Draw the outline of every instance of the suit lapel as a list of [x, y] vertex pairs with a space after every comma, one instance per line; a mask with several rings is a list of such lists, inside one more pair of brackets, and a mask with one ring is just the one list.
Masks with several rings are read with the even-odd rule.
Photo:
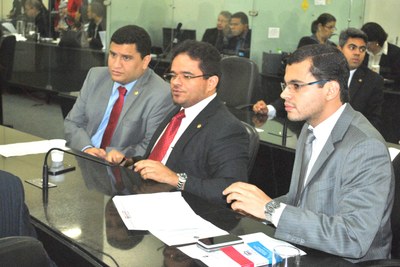
[[364, 71], [360, 68], [358, 68], [353, 75], [352, 79], [350, 83], [349, 92], [349, 96], [351, 100], [353, 98], [355, 94], [357, 94], [360, 89], [361, 91], [361, 87], [363, 83], [364, 73]]
[[349, 127], [354, 116], [354, 110], [348, 103], [343, 112], [338, 120], [325, 144], [318, 157], [314, 165], [311, 170], [306, 183], [305, 188], [312, 182], [312, 180], [318, 177], [317, 175], [326, 161], [335, 150], [335, 143], [342, 140], [345, 134]]
[[221, 104], [217, 96], [205, 107], [191, 123], [179, 139], [170, 155], [166, 164], [168, 166], [173, 166], [180, 159], [183, 154], [183, 151], [192, 138], [195, 138], [195, 135], [204, 129], [208, 121], [208, 118], [214, 114]]

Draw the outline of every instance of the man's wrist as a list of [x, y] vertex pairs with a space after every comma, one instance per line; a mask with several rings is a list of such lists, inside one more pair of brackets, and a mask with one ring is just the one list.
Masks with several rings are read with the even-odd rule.
[[280, 206], [280, 202], [279, 202], [272, 200], [267, 203], [266, 204], [264, 208], [265, 217], [267, 221], [272, 222], [272, 217], [275, 212], [275, 210], [279, 208]]
[[184, 189], [184, 186], [186, 182], [187, 178], [187, 174], [185, 173], [177, 173], [178, 178], [177, 189], [181, 191]]

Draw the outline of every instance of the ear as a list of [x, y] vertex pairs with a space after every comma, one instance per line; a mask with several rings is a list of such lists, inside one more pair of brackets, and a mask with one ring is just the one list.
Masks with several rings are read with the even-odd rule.
[[327, 89], [326, 100], [329, 101], [330, 101], [337, 98], [338, 96], [340, 99], [340, 86], [338, 82], [336, 81], [330, 81], [326, 83], [325, 86]]
[[142, 64], [143, 69], [147, 69], [148, 66], [151, 60], [151, 55], [146, 55], [143, 59], [143, 66]]
[[214, 75], [207, 79], [208, 84], [206, 85], [208, 85], [208, 89], [211, 90], [216, 90], [217, 85], [219, 81], [219, 80], [218, 76]]

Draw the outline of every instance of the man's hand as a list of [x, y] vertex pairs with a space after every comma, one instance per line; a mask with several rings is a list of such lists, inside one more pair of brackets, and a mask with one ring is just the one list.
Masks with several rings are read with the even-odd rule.
[[268, 108], [266, 103], [262, 100], [258, 101], [255, 105], [254, 103], [253, 109], [254, 113], [266, 115], [268, 115]]
[[107, 154], [105, 150], [100, 148], [90, 147], [92, 148], [88, 148], [84, 150], [84, 152], [97, 157], [104, 159], [106, 158], [106, 154]]
[[140, 173], [140, 174], [143, 178], [144, 179], [149, 179], [162, 183], [166, 183], [171, 185], [174, 187], [176, 187], [178, 183], [178, 178], [177, 174], [161, 163], [162, 162], [151, 160], [141, 160], [134, 164], [134, 171]]
[[265, 219], [264, 206], [272, 199], [265, 194], [262, 190], [251, 184], [240, 182], [236, 182], [228, 187], [223, 191], [223, 195], [227, 195], [227, 203], [231, 203], [231, 206], [233, 210], [243, 213], [250, 214], [261, 219]]
[[107, 161], [113, 164], [117, 165], [122, 164], [125, 159], [125, 155], [119, 151], [113, 149], [109, 152], [107, 154], [105, 158]]

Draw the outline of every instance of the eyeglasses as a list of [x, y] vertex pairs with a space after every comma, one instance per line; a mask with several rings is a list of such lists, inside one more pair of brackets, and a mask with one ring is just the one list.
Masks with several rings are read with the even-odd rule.
[[281, 88], [283, 92], [284, 90], [288, 88], [291, 91], [295, 91], [295, 92], [299, 91], [301, 87], [307, 86], [315, 84], [324, 84], [330, 81], [331, 80], [324, 79], [323, 80], [313, 81], [315, 82], [304, 83], [302, 84], [293, 82], [287, 83], [281, 83]]
[[173, 73], [167, 73], [163, 75], [163, 77], [166, 81], [171, 82], [169, 81], [176, 79], [180, 74], [182, 79], [188, 81], [192, 79], [203, 77], [207, 79], [212, 76], [214, 75], [210, 74], [206, 74], [198, 75], [196, 76], [191, 74], [185, 73], [181, 74]]
[[330, 30], [335, 31], [338, 29], [334, 26], [327, 26], [325, 25], [324, 27]]
[[358, 47], [359, 52], [363, 53], [366, 52], [366, 48], [367, 50], [366, 46], [357, 46], [353, 44], [349, 44], [348, 46], [349, 50], [353, 51], [357, 49]]

